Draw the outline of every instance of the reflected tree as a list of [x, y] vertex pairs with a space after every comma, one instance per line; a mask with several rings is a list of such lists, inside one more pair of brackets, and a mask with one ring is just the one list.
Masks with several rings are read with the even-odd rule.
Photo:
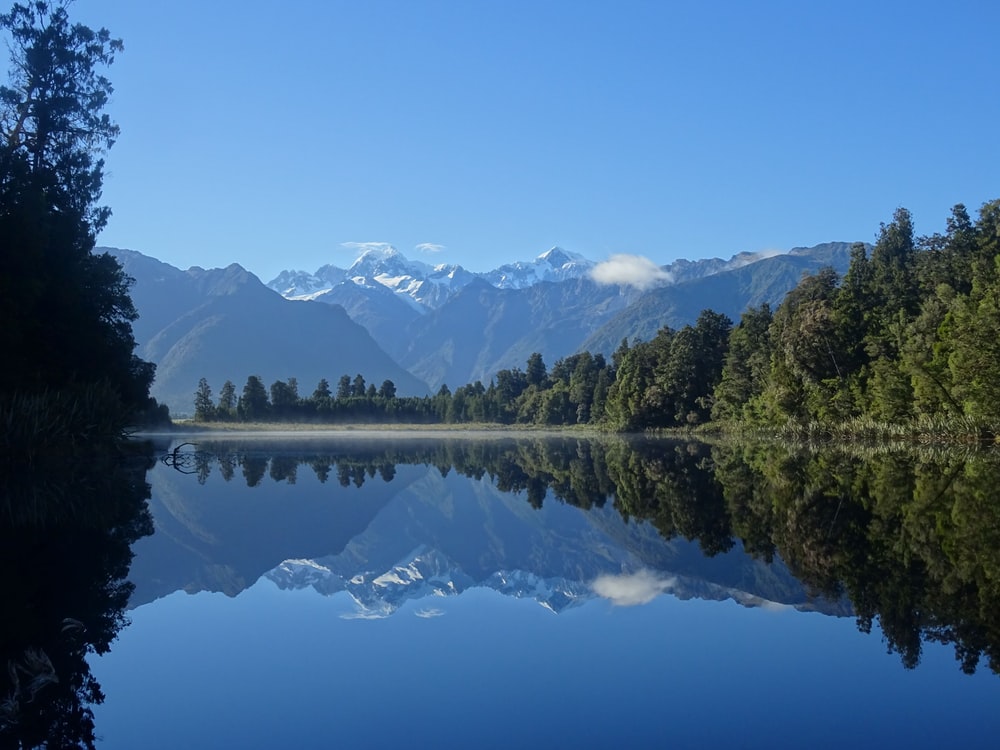
[[994, 491], [1000, 483], [1000, 460], [991, 454], [813, 450], [772, 443], [708, 443], [609, 437], [591, 439], [573, 438], [537, 439], [365, 441], [364, 446], [342, 444], [294, 456], [282, 451], [270, 457], [258, 442], [251, 450], [227, 443], [200, 443], [200, 450], [219, 455], [220, 477], [231, 480], [234, 455], [250, 487], [263, 483], [270, 467], [271, 481], [291, 481], [298, 463], [309, 464], [321, 482], [333, 473], [340, 487], [362, 487], [366, 481], [393, 482], [399, 465], [421, 465], [491, 483], [502, 492], [521, 494], [535, 509], [552, 500], [586, 509], [600, 507], [610, 500], [625, 519], [650, 523], [664, 539], [683, 538], [694, 542], [719, 565], [741, 549], [766, 562], [781, 561], [813, 593], [853, 612], [862, 631], [880, 630], [889, 650], [899, 654], [905, 667], [916, 667], [927, 640], [951, 644], [963, 670], [973, 672], [984, 657], [995, 672], [1000, 666], [1000, 522]]
[[102, 703], [105, 696], [89, 668], [88, 655], [106, 653], [120, 629], [128, 623], [125, 613], [132, 587], [126, 580], [132, 556], [131, 543], [154, 530], [145, 502], [150, 492], [144, 476], [151, 463], [151, 450], [130, 444], [122, 454], [114, 455], [103, 452], [60, 465], [58, 472], [42, 466], [36, 472], [4, 473], [0, 478], [2, 510], [0, 524], [0, 567], [5, 601], [0, 626], [0, 747], [95, 747], [95, 730], [92, 706]]

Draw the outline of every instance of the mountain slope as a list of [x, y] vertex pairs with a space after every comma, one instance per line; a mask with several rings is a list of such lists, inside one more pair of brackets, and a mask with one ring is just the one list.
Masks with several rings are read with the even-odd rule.
[[362, 325], [388, 354], [398, 361], [401, 343], [405, 341], [403, 334], [412, 323], [421, 317], [422, 313], [406, 302], [396, 293], [380, 285], [363, 286], [348, 281], [344, 281], [326, 290], [317, 293], [311, 298], [317, 302], [338, 305], [344, 309], [352, 320]]
[[152, 394], [176, 414], [191, 413], [197, 381], [205, 376], [216, 394], [226, 379], [234, 381], [238, 391], [249, 375], [260, 375], [266, 387], [276, 380], [297, 377], [301, 390], [310, 392], [322, 377], [333, 383], [342, 375], [362, 374], [369, 382], [393, 381], [401, 395], [427, 394], [427, 386], [393, 361], [363, 327], [352, 321], [342, 307], [317, 302], [290, 302], [266, 287], [252, 274], [234, 264], [225, 269], [207, 270], [195, 267], [184, 272], [131, 251], [108, 249], [122, 263], [126, 273], [136, 279], [131, 296], [141, 316], [134, 327], [140, 356], [158, 364]]
[[548, 363], [577, 351], [581, 343], [615, 312], [624, 309], [638, 294], [629, 288], [602, 286], [586, 279], [572, 279], [560, 283], [544, 282], [522, 289], [499, 289], [481, 281], [470, 284], [441, 308], [414, 321], [402, 334], [402, 348], [393, 349], [393, 344], [387, 342], [386, 347], [395, 351], [400, 363], [435, 389], [444, 383], [454, 386], [478, 380], [487, 383], [500, 368], [523, 367], [531, 352], [542, 352]]
[[609, 356], [618, 346], [623, 338], [649, 340], [665, 325], [676, 329], [693, 322], [706, 307], [729, 316], [735, 324], [746, 309], [767, 303], [776, 308], [788, 292], [798, 284], [804, 274], [811, 274], [828, 265], [840, 273], [845, 272], [849, 264], [851, 243], [826, 243], [810, 248], [796, 248], [786, 254], [777, 255], [708, 276], [648, 291], [632, 305], [616, 314], [579, 345], [581, 349]]

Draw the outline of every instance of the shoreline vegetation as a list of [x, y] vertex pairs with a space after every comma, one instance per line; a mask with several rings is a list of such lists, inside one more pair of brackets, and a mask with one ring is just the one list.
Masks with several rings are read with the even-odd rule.
[[350, 423], [314, 422], [198, 422], [187, 419], [173, 420], [172, 425], [155, 428], [140, 428], [131, 434], [138, 436], [157, 435], [247, 435], [285, 433], [308, 434], [379, 434], [390, 433], [394, 435], [449, 434], [476, 436], [502, 435], [507, 436], [522, 434], [536, 437], [548, 434], [562, 436], [593, 436], [622, 434], [607, 431], [594, 426], [578, 425], [561, 427], [540, 425], [509, 425], [497, 423], [465, 423], [459, 424], [437, 423], [422, 424], [410, 423], [370, 423], [354, 422]]

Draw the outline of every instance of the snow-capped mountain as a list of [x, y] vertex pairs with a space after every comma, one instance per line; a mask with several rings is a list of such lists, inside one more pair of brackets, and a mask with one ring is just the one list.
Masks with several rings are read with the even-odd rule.
[[338, 285], [348, 283], [367, 288], [384, 287], [394, 292], [420, 312], [437, 309], [475, 279], [481, 279], [495, 287], [505, 289], [522, 289], [544, 281], [557, 281], [585, 277], [595, 264], [579, 255], [554, 247], [529, 262], [511, 263], [486, 273], [474, 273], [454, 264], [431, 265], [408, 259], [392, 246], [367, 247], [348, 269], [342, 269], [332, 265], [325, 265], [313, 273], [293, 270], [284, 271], [266, 285], [289, 299], [322, 299]]
[[[497, 289], [510, 290], [528, 289], [542, 282], [563, 282], [589, 278], [598, 264], [578, 254], [559, 247], [550, 248], [532, 260], [509, 263], [487, 272], [471, 272], [459, 265], [443, 264], [435, 266], [408, 259], [391, 245], [376, 245], [365, 249], [349, 268], [343, 269], [333, 265], [325, 265], [313, 273], [293, 270], [284, 271], [266, 285], [289, 299], [315, 299], [334, 303], [341, 295], [328, 294], [340, 285], [351, 284], [368, 289], [390, 289], [419, 313], [439, 309], [470, 283], [478, 279]], [[678, 284], [736, 270], [780, 254], [777, 250], [757, 252], [741, 252], [728, 259], [715, 258], [692, 261], [682, 259], [660, 267], [671, 284]], [[796, 248], [787, 253], [792, 256], [810, 249]]]
[[580, 255], [566, 251], [558, 247], [554, 247], [529, 262], [518, 262], [502, 265], [498, 269], [478, 275], [493, 286], [503, 289], [522, 289], [544, 281], [563, 281], [587, 276], [596, 264]]

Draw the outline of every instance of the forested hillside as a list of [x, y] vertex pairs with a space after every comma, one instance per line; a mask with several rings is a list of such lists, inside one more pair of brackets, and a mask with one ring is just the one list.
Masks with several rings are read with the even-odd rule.
[[961, 204], [953, 209], [944, 234], [915, 238], [911, 216], [904, 208], [896, 211], [891, 222], [883, 225], [871, 254], [856, 245], [848, 272], [842, 279], [828, 270], [804, 279], [769, 319], [766, 310], [749, 311], [734, 330], [713, 409], [715, 418], [776, 425], [788, 422], [838, 423], [863, 418], [892, 423], [959, 418], [994, 424], [1000, 414], [1000, 244], [1000, 201], [993, 201], [982, 206], [975, 222]]

